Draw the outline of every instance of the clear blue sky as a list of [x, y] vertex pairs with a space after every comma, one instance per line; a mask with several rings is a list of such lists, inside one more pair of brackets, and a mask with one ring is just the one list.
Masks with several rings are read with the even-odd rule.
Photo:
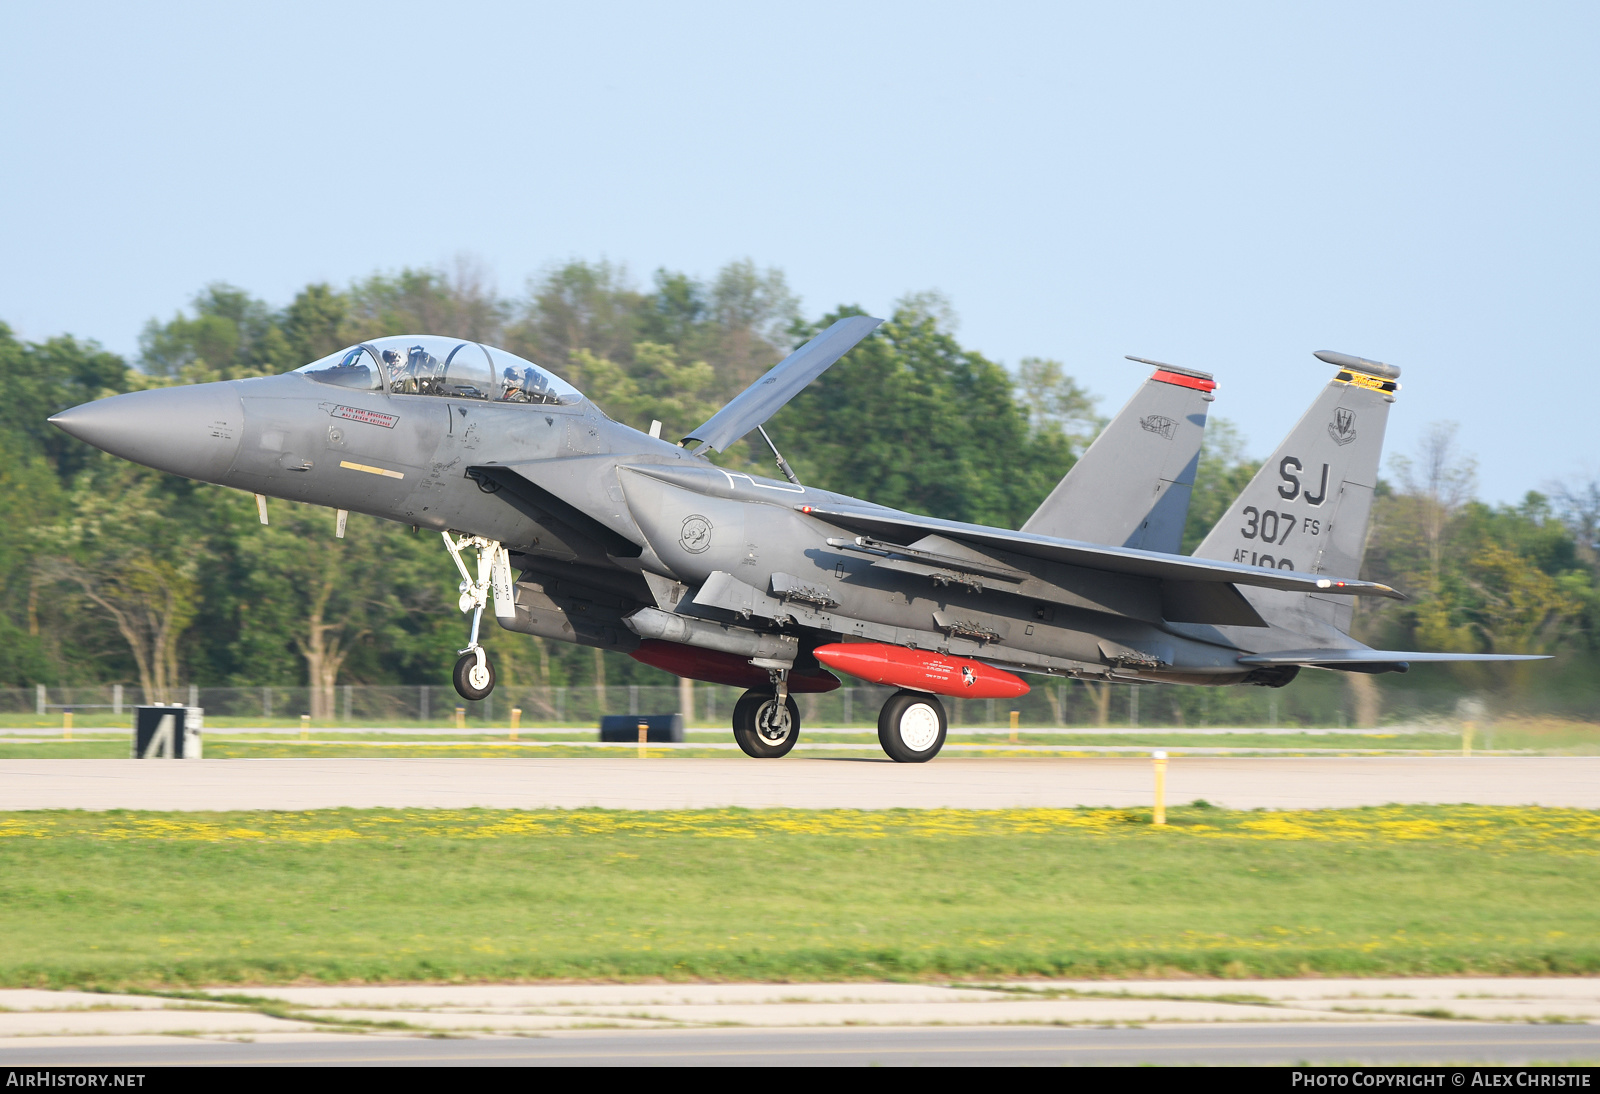
[[1407, 448], [1431, 420], [1457, 419], [1492, 501], [1599, 466], [1596, 415], [1598, 5], [1575, 4], [680, 3], [21, 4], [0, 8], [0, 317], [30, 339], [69, 331], [130, 354], [148, 317], [169, 316], [209, 280], [224, 279], [281, 304], [303, 283], [479, 255], [511, 293], [531, 274], [569, 256], [624, 261], [642, 281], [659, 265], [705, 274], [737, 256], [784, 268], [811, 315], [850, 301], [881, 314], [904, 292], [938, 287], [954, 301], [963, 342], [1011, 365], [1026, 354], [1059, 358], [1114, 410], [1141, 376], [1124, 352], [1216, 371], [1219, 413], [1237, 421], [1260, 456], [1288, 429], [1329, 373], [1309, 352], [1326, 347], [1391, 361], [1406, 370], [1388, 448]]

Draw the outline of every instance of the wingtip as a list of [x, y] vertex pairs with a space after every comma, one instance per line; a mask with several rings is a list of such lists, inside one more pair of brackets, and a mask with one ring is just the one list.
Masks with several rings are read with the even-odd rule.
[[1389, 586], [1377, 582], [1354, 580], [1345, 580], [1323, 577], [1316, 581], [1316, 590], [1346, 595], [1369, 596], [1377, 596], [1404, 601], [1410, 599], [1407, 595]]

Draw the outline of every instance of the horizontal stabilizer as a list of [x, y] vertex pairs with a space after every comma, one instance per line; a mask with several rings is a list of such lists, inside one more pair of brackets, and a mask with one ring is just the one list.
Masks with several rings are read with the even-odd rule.
[[1548, 655], [1398, 651], [1349, 648], [1345, 649], [1313, 649], [1284, 651], [1239, 657], [1238, 663], [1248, 665], [1299, 665], [1336, 668], [1343, 666], [1362, 664], [1402, 664], [1436, 662], [1503, 662], [1548, 659]]
[[698, 454], [706, 450], [723, 451], [769, 420], [777, 411], [882, 323], [881, 319], [865, 316], [850, 316], [839, 320], [784, 359], [684, 438], [684, 443], [699, 441]]

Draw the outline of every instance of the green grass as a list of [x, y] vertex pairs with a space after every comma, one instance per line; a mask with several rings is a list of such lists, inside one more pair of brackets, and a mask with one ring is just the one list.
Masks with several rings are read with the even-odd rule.
[[1139, 810], [887, 811], [330, 811], [211, 814], [37, 812], [0, 814], [0, 985], [122, 987], [309, 981], [577, 978], [843, 979], [892, 977], [1546, 973], [1600, 972], [1600, 812], [1459, 806], [1278, 813], [1178, 808], [1164, 829]]
[[[301, 742], [297, 720], [263, 726], [250, 719], [207, 718], [217, 728], [237, 724], [254, 731], [243, 737], [215, 732], [206, 738], [206, 755], [211, 758], [426, 756], [482, 757], [503, 755], [581, 757], [622, 754], [583, 747], [508, 748], [509, 728], [469, 721], [470, 734], [439, 734], [437, 738], [407, 734], [352, 732], [358, 724], [313, 727], [309, 742]], [[1228, 749], [1239, 755], [1262, 749], [1279, 756], [1286, 750], [1308, 750], [1308, 754], [1425, 750], [1455, 752], [1462, 746], [1459, 726], [1442, 725], [1435, 727], [1411, 727], [1376, 735], [1351, 733], [1273, 734], [1248, 731], [1205, 736], [1177, 727], [1111, 734], [1080, 730], [1022, 727], [1018, 743], [1025, 745]], [[1491, 749], [1567, 755], [1600, 754], [1600, 723], [1508, 717], [1474, 735], [1474, 751]], [[76, 726], [71, 742], [64, 740], [60, 720], [13, 715], [0, 717], [36, 731], [37, 738], [27, 742], [0, 736], [0, 759], [71, 758], [126, 758], [128, 728]], [[802, 729], [802, 742], [812, 745], [835, 744], [848, 747], [821, 753], [807, 749], [805, 755], [859, 755], [863, 747], [876, 751], [876, 730], [865, 726], [849, 730], [830, 727]], [[949, 745], [982, 745], [984, 750], [950, 752], [950, 757], [995, 757], [1073, 758], [1073, 753], [1032, 753], [1012, 749], [1004, 735], [974, 733], [957, 726], [950, 731]], [[569, 726], [553, 733], [530, 728], [521, 732], [522, 741], [594, 740], [593, 727]], [[731, 733], [727, 728], [698, 726], [686, 731], [689, 744], [730, 744]], [[726, 748], [656, 750], [656, 754], [675, 757], [728, 755]]]
[[[463, 758], [510, 756], [554, 758], [635, 755], [635, 745], [619, 745], [604, 749], [560, 742], [594, 741], [595, 731], [577, 728], [551, 732], [521, 731], [519, 743], [509, 741], [509, 730], [480, 730], [465, 734], [421, 735], [365, 732], [326, 727], [313, 729], [303, 741], [298, 730], [265, 728], [242, 735], [215, 733], [206, 736], [205, 755], [212, 759], [308, 757]], [[952, 758], [1006, 757], [1044, 760], [1127, 754], [1076, 750], [1105, 744], [1127, 749], [1196, 747], [1245, 755], [1265, 748], [1271, 756], [1308, 749], [1307, 754], [1364, 754], [1379, 750], [1422, 750], [1454, 752], [1460, 748], [1460, 736], [1444, 733], [1409, 733], [1378, 736], [1233, 733], [1206, 737], [1174, 729], [1126, 735], [1021, 731], [1016, 747], [1002, 735], [950, 732], [949, 745], [978, 746], [981, 750], [958, 749], [946, 754]], [[127, 758], [128, 732], [76, 728], [68, 741], [57, 728], [29, 741], [0, 737], [0, 759], [73, 758]], [[799, 754], [813, 758], [879, 752], [875, 731], [805, 730], [801, 739], [808, 747]], [[728, 756], [733, 739], [727, 730], [689, 730], [686, 747], [653, 750], [650, 755], [675, 758]], [[1028, 751], [1029, 746], [1049, 746], [1074, 750], [1059, 752]], [[1584, 751], [1557, 746], [1554, 752]]]

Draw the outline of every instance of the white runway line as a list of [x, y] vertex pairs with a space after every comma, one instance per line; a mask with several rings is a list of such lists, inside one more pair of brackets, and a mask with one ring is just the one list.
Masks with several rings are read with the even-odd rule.
[[[557, 758], [519, 757], [498, 758], [372, 758], [200, 760], [0, 760], [0, 810], [51, 809], [227, 810], [340, 808], [565, 808], [666, 809], [726, 807], [885, 808], [1139, 807], [1151, 803], [1152, 777], [1149, 760], [1116, 758], [1031, 760], [941, 758], [928, 764], [900, 765], [883, 759]], [[1530, 805], [1600, 808], [1600, 757], [1388, 757], [1178, 758], [1168, 770], [1167, 802], [1176, 805], [1198, 798], [1228, 808], [1326, 808], [1400, 803]]]

